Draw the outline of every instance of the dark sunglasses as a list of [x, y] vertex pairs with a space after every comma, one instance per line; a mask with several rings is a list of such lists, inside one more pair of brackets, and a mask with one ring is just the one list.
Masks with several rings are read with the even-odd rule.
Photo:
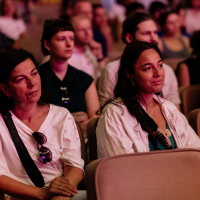
[[[49, 148], [43, 146], [43, 143], [44, 145], [47, 141], [47, 140], [46, 136], [42, 133], [38, 132], [35, 132], [32, 134], [37, 143], [38, 150], [40, 154], [40, 159], [45, 165], [48, 161], [49, 163], [52, 159], [52, 153]], [[41, 145], [41, 147], [38, 146]]]
[[70, 98], [68, 94], [67, 87], [62, 85], [61, 87], [60, 85], [60, 90], [62, 91], [62, 95], [61, 97], [62, 103], [63, 101], [66, 105], [70, 100]]

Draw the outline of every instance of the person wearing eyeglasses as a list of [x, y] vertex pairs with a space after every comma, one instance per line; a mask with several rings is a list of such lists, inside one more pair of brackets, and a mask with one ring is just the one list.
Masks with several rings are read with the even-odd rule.
[[[65, 108], [50, 104], [46, 95], [41, 89], [41, 80], [37, 69], [35, 63], [34, 57], [28, 52], [22, 49], [13, 49], [0, 54], [0, 114], [0, 196], [0, 200], [4, 192], [4, 198], [9, 200], [20, 199], [27, 199], [56, 200], [61, 199], [70, 200], [81, 200], [86, 199], [85, 191], [77, 191], [77, 187], [83, 176], [83, 168], [84, 162], [81, 158], [80, 138], [73, 118], [69, 111]], [[37, 186], [27, 171], [35, 165], [41, 174], [43, 184], [44, 188]], [[7, 122], [8, 118], [12, 121], [19, 136], [13, 138], [13, 126]], [[27, 169], [26, 164], [32, 160], [32, 166]], [[22, 153], [16, 150], [24, 146]], [[24, 152], [28, 152], [30, 159], [27, 159], [27, 154]], [[7, 114], [12, 114], [9, 118]], [[19, 142], [21, 137], [21, 144]]]
[[44, 26], [43, 33], [41, 41], [41, 45], [44, 55], [50, 55], [50, 60], [39, 67], [39, 72], [41, 76], [42, 84], [42, 88], [46, 91], [50, 93], [51, 97], [51, 103], [67, 108], [72, 114], [75, 120], [80, 123], [83, 133], [86, 135], [87, 122], [91, 119], [97, 117], [96, 112], [99, 108], [99, 103], [98, 96], [95, 84], [92, 77], [80, 70], [79, 70], [68, 64], [68, 60], [72, 55], [74, 47], [74, 31], [71, 23], [65, 20], [58, 19], [54, 20], [45, 20]]

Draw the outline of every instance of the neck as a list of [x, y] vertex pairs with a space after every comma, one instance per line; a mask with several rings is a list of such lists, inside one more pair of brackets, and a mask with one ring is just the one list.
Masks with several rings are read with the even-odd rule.
[[148, 114], [149, 109], [150, 110], [154, 104], [153, 98], [154, 94], [142, 94], [145, 104], [145, 107]]
[[85, 45], [77, 44], [75, 44], [76, 49], [80, 52], [83, 53], [85, 50]]
[[37, 104], [37, 101], [36, 103], [27, 105], [21, 105], [19, 106], [15, 105], [13, 111], [16, 116], [22, 121], [31, 121], [31, 120], [38, 110], [39, 108]]
[[56, 75], [60, 80], [63, 80], [67, 72], [68, 68], [68, 60], [64, 59], [66, 60], [60, 60], [52, 58], [52, 56], [50, 56], [50, 62], [49, 60], [50, 66], [51, 68]]

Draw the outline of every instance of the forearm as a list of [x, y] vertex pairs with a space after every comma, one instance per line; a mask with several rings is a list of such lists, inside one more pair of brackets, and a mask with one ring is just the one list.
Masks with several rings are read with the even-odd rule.
[[44, 199], [45, 194], [44, 193], [43, 189], [35, 187], [36, 186], [25, 185], [27, 184], [22, 183], [11, 178], [6, 176], [0, 176], [0, 192], [5, 193], [13, 197], [23, 199], [35, 200], [42, 199], [40, 200]]
[[83, 178], [83, 170], [80, 169], [80, 168], [68, 166], [65, 166], [64, 169], [64, 177], [68, 179], [70, 183], [76, 187], [76, 189], [79, 183], [80, 183]]

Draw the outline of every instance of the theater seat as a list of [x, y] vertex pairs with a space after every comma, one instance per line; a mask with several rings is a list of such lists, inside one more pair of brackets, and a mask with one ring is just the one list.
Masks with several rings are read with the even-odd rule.
[[87, 133], [88, 139], [89, 155], [89, 162], [94, 160], [98, 158], [97, 153], [97, 147], [96, 132], [96, 128], [98, 123], [99, 117], [97, 118], [92, 119], [88, 122], [87, 127]]
[[195, 85], [191, 86], [187, 86], [179, 88], [179, 92], [182, 103], [181, 106], [182, 111], [185, 116], [188, 117], [189, 113], [193, 110], [199, 108], [200, 108], [200, 85]]
[[87, 199], [90, 200], [191, 200], [200, 200], [200, 151], [193, 149], [177, 149], [175, 150], [170, 150], [156, 151], [144, 153], [140, 153], [121, 155], [104, 159], [99, 159], [90, 163], [86, 169], [86, 179]]
[[188, 120], [191, 127], [192, 127], [199, 137], [200, 137], [200, 109], [196, 109], [192, 111], [191, 111], [188, 116]]

